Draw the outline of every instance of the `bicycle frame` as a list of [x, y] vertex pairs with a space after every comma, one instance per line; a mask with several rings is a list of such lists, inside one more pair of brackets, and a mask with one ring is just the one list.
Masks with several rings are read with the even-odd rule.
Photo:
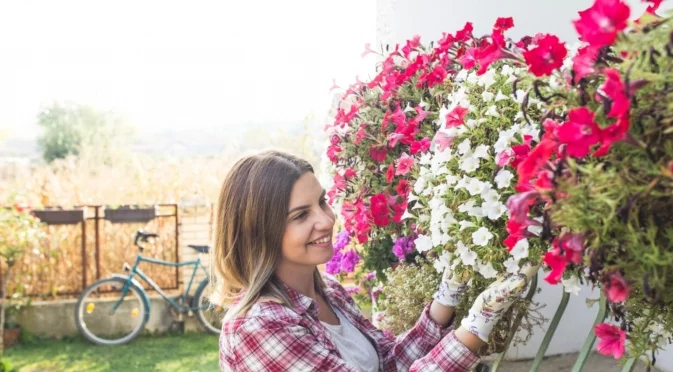
[[[127, 282], [122, 290], [122, 295], [119, 301], [112, 307], [111, 311], [116, 311], [123, 301], [136, 274], [147, 283], [168, 302], [175, 308], [181, 312], [198, 310], [199, 306], [193, 307], [187, 304], [187, 297], [190, 292], [191, 287], [199, 267], [203, 270], [207, 277], [208, 275], [205, 266], [201, 264], [200, 254], [195, 261], [180, 262], [179, 263], [145, 257], [139, 252], [134, 264], [129, 271], [130, 273]], [[141, 262], [146, 262], [159, 265], [172, 267], [195, 266], [188, 284], [185, 290], [181, 295], [183, 304], [188, 306], [183, 306], [175, 301], [161, 289], [161, 287], [157, 284], [146, 274], [141, 270], [138, 267]]]

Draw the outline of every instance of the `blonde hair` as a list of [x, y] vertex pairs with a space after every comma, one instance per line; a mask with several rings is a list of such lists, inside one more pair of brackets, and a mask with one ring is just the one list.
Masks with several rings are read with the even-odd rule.
[[[290, 154], [272, 150], [268, 150], [257, 154], [244, 157], [237, 162], [228, 173], [221, 188], [216, 215], [216, 226], [212, 260], [215, 277], [213, 281], [215, 288], [211, 301], [216, 304], [228, 309], [225, 320], [244, 314], [262, 297], [271, 299], [290, 307], [292, 304], [282, 283], [275, 277], [274, 272], [281, 255], [281, 249], [292, 188], [299, 177], [308, 172], [313, 173], [313, 168], [308, 162]], [[317, 290], [321, 292], [325, 285], [317, 267], [314, 274]]]

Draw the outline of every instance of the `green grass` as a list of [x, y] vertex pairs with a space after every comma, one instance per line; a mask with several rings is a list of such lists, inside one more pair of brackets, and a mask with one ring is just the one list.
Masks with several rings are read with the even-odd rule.
[[218, 356], [218, 340], [216, 336], [204, 333], [187, 333], [159, 336], [143, 336], [126, 345], [110, 347], [95, 346], [80, 338], [59, 341], [49, 340], [41, 340], [16, 346], [6, 351], [5, 356], [18, 371], [65, 372], [85, 371], [89, 372], [100, 371], [219, 371]]

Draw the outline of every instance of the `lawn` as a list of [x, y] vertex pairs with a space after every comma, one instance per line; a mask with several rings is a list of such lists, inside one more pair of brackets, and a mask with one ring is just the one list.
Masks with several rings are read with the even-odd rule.
[[217, 336], [202, 333], [187, 333], [171, 335], [140, 337], [129, 344], [115, 347], [105, 347], [93, 345], [80, 338], [59, 341], [43, 340], [16, 346], [6, 351], [6, 357], [20, 372], [29, 371], [86, 371], [90, 372], [99, 371], [219, 371]]

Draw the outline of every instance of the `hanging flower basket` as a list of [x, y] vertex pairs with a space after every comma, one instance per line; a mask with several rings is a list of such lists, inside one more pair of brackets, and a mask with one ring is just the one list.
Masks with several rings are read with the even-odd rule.
[[145, 223], [153, 220], [156, 216], [156, 209], [154, 206], [150, 207], [126, 206], [121, 206], [115, 209], [105, 208], [104, 213], [104, 218], [113, 223]]
[[39, 220], [49, 225], [62, 225], [77, 224], [85, 220], [85, 213], [84, 209], [45, 209], [41, 210], [34, 210], [33, 213]]

